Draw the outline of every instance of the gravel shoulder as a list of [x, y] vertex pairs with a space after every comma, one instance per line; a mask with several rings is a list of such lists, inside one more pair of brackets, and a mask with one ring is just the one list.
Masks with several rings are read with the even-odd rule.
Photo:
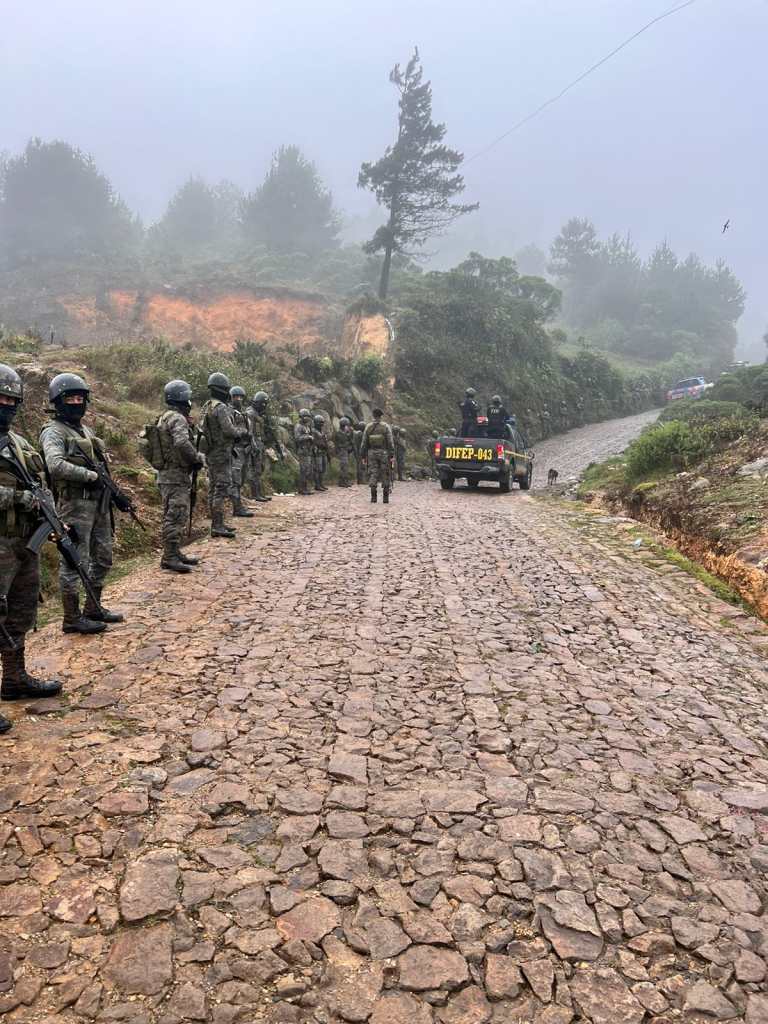
[[[97, 638], [65, 637], [51, 625], [31, 639], [32, 660], [67, 679], [67, 700], [28, 710], [10, 706], [17, 728], [0, 744], [0, 1011], [11, 1022], [125, 1021], [134, 1024], [369, 1021], [373, 1024], [553, 1024], [732, 1020], [768, 1022], [766, 889], [768, 809], [765, 629], [669, 566], [653, 567], [631, 552], [620, 523], [528, 495], [398, 484], [391, 506], [369, 505], [365, 488], [274, 501], [232, 541], [194, 545], [204, 564], [184, 579], [147, 568], [109, 589], [109, 603], [126, 613], [126, 623]], [[582, 457], [559, 448], [560, 469]]]

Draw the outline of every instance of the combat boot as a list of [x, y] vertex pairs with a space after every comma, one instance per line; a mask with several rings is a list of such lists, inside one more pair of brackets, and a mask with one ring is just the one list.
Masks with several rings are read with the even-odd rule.
[[255, 513], [244, 506], [245, 505], [240, 504], [233, 509], [233, 516], [241, 518], [253, 518], [255, 515]]
[[61, 629], [65, 633], [77, 633], [87, 635], [100, 633], [106, 629], [106, 623], [87, 618], [80, 611], [78, 594], [62, 594], [62, 603], [64, 615]]
[[93, 587], [94, 594], [99, 606], [88, 594], [83, 610], [84, 617], [96, 622], [113, 623], [119, 623], [124, 621], [124, 615], [112, 612], [101, 605], [102, 587]]
[[178, 573], [188, 573], [192, 572], [191, 565], [182, 559], [177, 545], [169, 544], [164, 552], [161, 561], [161, 568]]
[[[62, 685], [58, 680], [40, 680], [28, 674], [25, 667], [25, 652], [23, 647], [19, 647], [14, 651], [2, 650], [2, 683], [0, 687], [0, 699], [8, 701], [52, 697], [61, 693]], [[3, 730], [0, 724], [0, 732], [8, 730]]]
[[211, 530], [210, 532], [212, 537], [221, 537], [231, 539], [236, 536], [235, 530], [224, 524], [223, 513], [215, 514], [212, 520]]
[[370, 488], [371, 494], [371, 503], [377, 503], [377, 489], [376, 487], [372, 487]]
[[389, 503], [389, 495], [390, 493], [388, 489], [384, 489], [383, 492], [383, 503]]
[[262, 494], [260, 485], [252, 484], [251, 487], [251, 499], [257, 502], [262, 503], [270, 501], [272, 497], [265, 496]]
[[191, 566], [196, 566], [200, 564], [200, 560], [196, 557], [187, 555], [180, 549], [178, 549], [177, 556], [181, 562]]

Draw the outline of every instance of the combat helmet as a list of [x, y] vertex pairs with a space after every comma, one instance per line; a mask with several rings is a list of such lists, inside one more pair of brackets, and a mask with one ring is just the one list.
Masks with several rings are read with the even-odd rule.
[[440, 435], [438, 431], [434, 429], [431, 433], [432, 438], [434, 439], [438, 439]]
[[474, 398], [476, 394], [475, 388], [469, 387], [465, 389], [465, 396], [468, 398]]
[[491, 405], [496, 406], [501, 406], [502, 400], [499, 395], [494, 395], [491, 400]]
[[324, 426], [325, 422], [324, 417], [320, 414], [315, 414], [313, 417], [313, 422], [315, 426]]
[[346, 416], [342, 416], [339, 422], [339, 426], [342, 428], [350, 425], [350, 421]]
[[76, 392], [83, 392], [87, 402], [90, 395], [90, 389], [86, 382], [83, 378], [76, 374], [68, 372], [64, 372], [57, 375], [52, 379], [49, 385], [49, 398], [51, 402], [55, 403], [62, 398], [66, 394]]
[[268, 394], [265, 391], [261, 390], [254, 394], [252, 401], [253, 406], [263, 406], [267, 404], [269, 400]]
[[220, 372], [214, 372], [208, 377], [207, 386], [212, 393], [225, 398], [229, 398], [230, 386], [230, 382], [227, 376]]
[[305, 408], [299, 409], [299, 415], [300, 419], [310, 418], [311, 420], [312, 415], [309, 409]]
[[164, 399], [167, 404], [185, 404], [191, 406], [192, 400], [192, 390], [190, 385], [186, 382], [182, 380], [172, 380], [165, 385], [164, 390]]
[[230, 398], [235, 399], [233, 398], [239, 397], [244, 399], [246, 396], [246, 392], [241, 386], [237, 386], [237, 385], [230, 388], [229, 392]]
[[0, 364], [0, 395], [16, 399], [19, 405], [23, 400], [23, 383], [21, 378], [17, 372], [11, 367], [5, 364]]

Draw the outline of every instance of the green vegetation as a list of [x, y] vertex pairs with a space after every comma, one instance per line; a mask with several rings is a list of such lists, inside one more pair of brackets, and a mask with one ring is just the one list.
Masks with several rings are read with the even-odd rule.
[[451, 201], [465, 190], [464, 179], [458, 171], [463, 161], [463, 154], [445, 145], [446, 126], [432, 121], [432, 91], [430, 82], [423, 82], [423, 69], [416, 48], [404, 71], [397, 63], [390, 73], [390, 81], [399, 93], [397, 139], [376, 163], [362, 163], [358, 185], [373, 192], [378, 203], [386, 210], [387, 220], [364, 247], [369, 254], [384, 253], [378, 291], [379, 299], [387, 299], [393, 255], [409, 256], [431, 237], [444, 231], [459, 217], [477, 209], [477, 204], [459, 204]]
[[658, 246], [647, 261], [642, 261], [629, 236], [612, 235], [606, 242], [599, 239], [594, 225], [587, 219], [574, 218], [568, 221], [552, 244], [549, 267], [563, 290], [565, 322], [585, 333], [588, 340], [598, 348], [625, 353], [651, 361], [663, 360], [670, 352], [697, 360], [699, 373], [712, 366], [719, 370], [732, 356], [736, 340], [735, 323], [744, 311], [745, 295], [741, 285], [723, 261], [706, 268], [694, 253], [681, 262], [665, 241]]

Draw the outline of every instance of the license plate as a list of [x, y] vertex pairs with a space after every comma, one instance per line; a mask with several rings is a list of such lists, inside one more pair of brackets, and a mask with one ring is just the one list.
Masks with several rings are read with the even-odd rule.
[[473, 460], [478, 461], [491, 461], [495, 455], [494, 449], [490, 448], [480, 448], [476, 449], [470, 446], [468, 447], [447, 447], [445, 453], [445, 458], [448, 460], [469, 461]]

